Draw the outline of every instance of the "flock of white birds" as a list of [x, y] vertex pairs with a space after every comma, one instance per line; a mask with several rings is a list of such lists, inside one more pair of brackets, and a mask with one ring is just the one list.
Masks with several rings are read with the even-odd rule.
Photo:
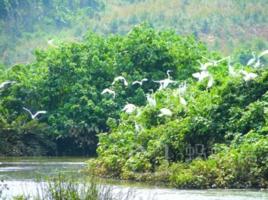
[[[198, 83], [208, 79], [207, 85], [207, 89], [211, 88], [214, 84], [214, 80], [212, 74], [210, 74], [208, 70], [210, 67], [214, 67], [218, 66], [218, 64], [227, 60], [228, 62], [228, 70], [230, 76], [234, 77], [242, 75], [243, 76], [243, 80], [247, 82], [254, 79], [258, 76], [257, 74], [252, 72], [248, 72], [244, 70], [236, 71], [231, 64], [231, 57], [226, 57], [219, 60], [213, 60], [205, 58], [208, 62], [204, 63], [199, 62], [200, 64], [200, 71], [192, 74], [192, 76], [198, 80]], [[257, 55], [255, 52], [252, 52], [252, 58], [247, 62], [247, 66], [251, 66], [256, 69], [262, 67], [261, 58], [268, 54], [268, 50], [266, 50]], [[168, 77], [162, 80], [152, 81], [159, 84], [159, 90], [166, 89], [169, 85], [174, 84], [179, 82], [173, 80], [170, 74], [172, 71], [168, 69], [166, 73]], [[184, 97], [187, 90], [187, 86], [186, 82], [182, 82], [179, 86], [176, 91], [176, 95], [178, 96], [180, 102], [183, 106], [187, 106], [187, 102]], [[122, 110], [128, 114], [135, 112], [138, 108], [133, 104], [127, 103]], [[166, 108], [160, 108], [158, 117], [165, 117], [163, 116], [171, 117], [173, 113], [170, 109]], [[150, 94], [146, 94], [147, 101], [149, 105], [155, 107], [157, 104], [156, 100], [154, 96], [154, 91]], [[43, 110], [33, 113], [27, 108], [23, 107], [24, 110], [29, 113], [32, 119], [36, 119], [39, 115], [48, 113]], [[124, 76], [119, 76], [113, 79], [112, 86], [118, 82], [122, 82], [125, 86], [129, 86], [127, 81]], [[15, 84], [17, 82], [8, 80], [0, 84], [0, 91]], [[102, 95], [107, 94], [111, 95], [114, 99], [116, 96], [116, 92], [109, 88], [105, 88], [101, 93]], [[150, 81], [146, 78], [134, 81], [131, 86], [136, 85], [142, 86], [145, 82]]]
[[[242, 70], [236, 71], [231, 64], [231, 59], [229, 56], [218, 60], [214, 60], [202, 57], [208, 61], [205, 63], [198, 62], [200, 63], [200, 71], [192, 74], [192, 75], [198, 82], [202, 82], [207, 79], [207, 85], [206, 89], [210, 89], [214, 83], [214, 79], [212, 75], [208, 69], [212, 67], [217, 67], [221, 62], [228, 61], [228, 69], [229, 75], [233, 77], [237, 77], [242, 75], [243, 80], [247, 82], [255, 79], [258, 75], [252, 72], [247, 72], [246, 70]], [[268, 54], [268, 50], [266, 50], [257, 55], [253, 51], [252, 55], [253, 57], [248, 61], [247, 66], [250, 66], [256, 69], [262, 67], [261, 61], [261, 57], [262, 57]], [[159, 90], [167, 89], [169, 85], [178, 83], [178, 81], [173, 80], [170, 74], [172, 71], [168, 69], [166, 73], [168, 77], [162, 80], [152, 81], [159, 84]], [[175, 95], [178, 96], [180, 102], [183, 106], [187, 106], [187, 102], [184, 97], [187, 90], [187, 84], [184, 80], [175, 91]], [[138, 107], [131, 103], [127, 103], [122, 110], [128, 114], [131, 114], [136, 111]], [[173, 113], [170, 109], [166, 108], [161, 108], [159, 111], [158, 117], [171, 117]], [[157, 103], [152, 90], [152, 94], [146, 94], [147, 102], [149, 106], [156, 107]], [[128, 83], [125, 77], [121, 76], [117, 76], [113, 81], [112, 86], [117, 82], [123, 82], [124, 86], [128, 86]], [[109, 94], [116, 98], [116, 92], [110, 88], [105, 88], [101, 94]], [[137, 80], [132, 83], [132, 85], [138, 85], [142, 86], [144, 82], [148, 81], [147, 77], [141, 80], [141, 81]]]

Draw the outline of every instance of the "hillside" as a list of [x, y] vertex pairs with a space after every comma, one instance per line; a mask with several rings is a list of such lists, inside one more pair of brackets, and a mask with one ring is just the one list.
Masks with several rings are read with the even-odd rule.
[[111, 0], [107, 1], [83, 0], [70, 1], [48, 0], [25, 1], [19, 0], [0, 1], [0, 57], [3, 64], [10, 65], [17, 63], [28, 63], [34, 59], [33, 53], [35, 48], [46, 48], [51, 46], [51, 40], [55, 46], [64, 41], [80, 41], [86, 33], [89, 30], [103, 34], [115, 33], [124, 34], [128, 32], [133, 25], [139, 24], [145, 21], [160, 30], [168, 28], [173, 28], [179, 35], [193, 35], [206, 43], [210, 49], [217, 50], [225, 54], [230, 54], [238, 49], [249, 48], [252, 50], [262, 50], [267, 47], [268, 33], [268, 5], [266, 0], [249, 1], [245, 0], [231, 0], [227, 1], [215, 0], [195, 0], [191, 1], [187, 0], [172, 0], [168, 1], [160, 0]]

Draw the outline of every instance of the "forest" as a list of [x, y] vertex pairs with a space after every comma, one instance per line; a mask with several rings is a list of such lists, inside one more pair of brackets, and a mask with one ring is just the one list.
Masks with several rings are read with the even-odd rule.
[[[95, 158], [87, 161], [87, 171], [101, 177], [157, 183], [162, 183], [178, 188], [268, 188], [268, 75], [267, 16], [265, 0], [259, 0], [253, 3], [232, 0], [227, 3], [216, 1], [208, 5], [208, 0], [200, 0], [200, 11], [190, 12], [195, 1], [173, 1], [168, 5], [164, 5], [163, 1], [157, 0], [154, 11], [146, 14], [145, 5], [150, 4], [151, 0], [123, 1], [65, 1], [39, 0], [33, 1], [7, 0], [0, 3], [1, 44], [0, 53], [10, 52], [9, 56], [1, 58], [0, 73], [0, 156], [90, 156]], [[233, 13], [224, 9], [229, 3], [232, 8], [242, 9], [246, 11]], [[181, 11], [175, 15], [171, 5], [179, 3]], [[87, 31], [80, 29], [84, 23], [92, 27]], [[19, 63], [15, 54], [21, 55], [25, 62]], [[72, 40], [74, 31], [81, 38]], [[52, 31], [49, 36], [44, 33], [46, 28]], [[34, 55], [29, 56], [31, 48], [35, 48]], [[208, 15], [212, 15], [210, 21], [204, 20]], [[27, 46], [29, 40], [33, 40], [32, 46]], [[259, 35], [250, 31], [257, 29]], [[236, 33], [234, 26], [239, 26]], [[55, 34], [60, 38], [50, 37]], [[190, 23], [182, 23], [184, 19]], [[248, 31], [244, 36], [240, 34]], [[250, 42], [243, 42], [250, 38]]]
[[1, 0], [0, 5], [0, 63], [10, 66], [20, 63], [29, 64], [34, 60], [34, 49], [39, 48], [44, 49], [51, 46], [50, 41], [56, 44], [67, 42], [82, 41], [88, 30], [107, 36], [112, 33], [123, 35], [130, 31], [132, 27], [141, 23], [147, 22], [158, 30], [167, 29], [173, 29], [180, 35], [192, 35], [206, 44], [210, 50], [216, 50], [221, 52], [225, 55], [236, 53], [238, 49], [245, 48], [257, 51], [268, 48], [267, 41], [268, 34], [267, 27], [268, 22], [267, 13], [268, 5], [266, 0], [257, 0], [253, 1], [243, 0], [230, 0], [226, 1], [216, 0], [169, 0], [167, 4], [164, 0], [66, 0]]

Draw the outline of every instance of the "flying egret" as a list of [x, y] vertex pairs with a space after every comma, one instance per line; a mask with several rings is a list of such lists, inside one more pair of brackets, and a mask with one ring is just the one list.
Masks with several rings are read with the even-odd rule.
[[13, 81], [8, 80], [0, 84], [0, 89], [4, 89], [4, 88], [13, 84], [17, 82]]
[[[216, 66], [220, 63], [224, 61], [229, 59], [230, 57], [229, 56], [222, 58], [218, 60], [209, 59], [203, 56], [203, 58], [204, 58], [210, 62], [204, 63], [206, 64], [203, 64], [199, 62], [201, 65], [201, 70], [208, 70], [206, 69], [210, 66]], [[203, 68], [205, 69], [202, 69], [202, 65], [204, 65]]]
[[156, 102], [155, 98], [153, 98], [150, 94], [146, 94], [146, 97], [149, 105], [155, 107], [156, 106]]
[[200, 65], [200, 70], [205, 71], [207, 70], [209, 66], [214, 66], [214, 64], [212, 62], [202, 63], [199, 61], [198, 61]]
[[240, 70], [240, 72], [243, 76], [244, 81], [247, 81], [245, 82], [255, 79], [258, 75], [256, 73], [248, 72], [244, 70]]
[[166, 108], [162, 108], [161, 110], [160, 108], [160, 114], [158, 116], [160, 117], [167, 116], [171, 117], [172, 115], [172, 111], [170, 109]]
[[116, 96], [115, 91], [112, 90], [108, 88], [107, 88], [103, 90], [101, 94], [102, 94], [102, 95], [107, 93], [113, 95], [113, 98], [115, 98], [115, 94]]
[[166, 79], [158, 81], [154, 81], [155, 83], [159, 83], [160, 85], [159, 90], [161, 90], [167, 88], [169, 84], [177, 83], [177, 81], [174, 81], [168, 78], [169, 79]]
[[127, 104], [127, 106], [126, 104], [122, 110], [123, 111], [127, 113], [128, 114], [130, 114], [134, 112], [137, 108], [134, 104]]
[[113, 85], [118, 81], [123, 81], [124, 85], [127, 86], [128, 86], [128, 82], [126, 80], [123, 76], [118, 76], [117, 78], [116, 76], [112, 84]]
[[146, 78], [145, 78], [140, 81], [134, 81], [132, 84], [132, 85], [139, 84], [141, 87], [144, 81], [145, 82], [149, 80]]
[[200, 72], [199, 72], [192, 74], [193, 77], [197, 79], [198, 79], [199, 82], [203, 81], [204, 79], [210, 76], [211, 75], [207, 72], [209, 71], [202, 71]]
[[39, 111], [34, 114], [28, 109], [24, 107], [23, 108], [24, 110], [28, 112], [31, 116], [32, 119], [35, 119], [38, 115], [42, 114], [46, 114], [48, 112], [46, 111]]

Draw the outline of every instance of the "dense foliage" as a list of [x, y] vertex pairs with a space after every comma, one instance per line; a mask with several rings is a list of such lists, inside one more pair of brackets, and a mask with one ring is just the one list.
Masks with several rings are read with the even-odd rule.
[[[214, 78], [214, 83], [211, 88], [207, 88], [207, 80], [198, 82], [190, 75], [185, 77], [189, 87], [184, 95], [187, 105], [181, 102], [177, 89], [168, 88], [164, 90], [160, 90], [153, 94], [157, 102], [155, 106], [148, 104], [138, 108], [137, 112], [129, 115], [125, 113], [121, 114], [121, 123], [116, 126], [111, 126], [111, 132], [99, 134], [98, 159], [90, 162], [90, 169], [95, 170], [96, 174], [108, 177], [119, 177], [123, 179], [168, 181], [178, 187], [196, 188], [209, 187], [267, 187], [268, 181], [267, 172], [267, 108], [268, 74], [265, 67], [255, 68], [235, 63], [230, 66], [228, 59], [208, 69]], [[241, 73], [241, 69], [256, 73], [256, 78], [248, 80]], [[164, 107], [172, 110], [172, 116], [168, 115], [164, 116], [159, 115]], [[185, 65], [179, 72], [187, 71], [189, 66]], [[235, 75], [231, 75], [229, 68], [233, 66]], [[179, 83], [184, 83], [176, 77]], [[199, 158], [208, 160], [203, 161]]]
[[[159, 85], [151, 80], [162, 79], [169, 68], [177, 79], [183, 80], [198, 68], [198, 61], [202, 55], [207, 55], [206, 48], [200, 43], [189, 37], [181, 37], [170, 31], [157, 32], [145, 25], [134, 28], [127, 36], [121, 36], [101, 37], [90, 32], [82, 43], [63, 44], [57, 48], [52, 48], [47, 51], [36, 51], [36, 62], [29, 65], [17, 65], [8, 70], [2, 69], [0, 81], [8, 80], [16, 82], [0, 90], [0, 107], [1, 119], [0, 124], [1, 130], [0, 135], [1, 139], [0, 154], [17, 155], [48, 154], [66, 154], [73, 155], [82, 154], [86, 155], [95, 153], [97, 140], [96, 134], [110, 130], [106, 124], [116, 124], [122, 109], [126, 102], [130, 102], [136, 105], [145, 105], [145, 93], [148, 93], [150, 88], [156, 89]], [[124, 75], [129, 82], [127, 87], [119, 82], [111, 87], [116, 93], [115, 99], [108, 95], [101, 95], [103, 89], [110, 87], [115, 76]], [[41, 115], [36, 119], [32, 120], [23, 107], [33, 111], [44, 110], [48, 113]], [[139, 80], [146, 76], [150, 81], [142, 87], [130, 85], [135, 80]]]
[[85, 33], [89, 29], [93, 31], [105, 34], [116, 33], [125, 34], [130, 30], [132, 26], [140, 23], [146, 21], [153, 25], [156, 29], [170, 28], [175, 29], [178, 34], [183, 35], [191, 34], [205, 42], [211, 48], [227, 53], [239, 48], [248, 48], [260, 50], [267, 46], [268, 33], [267, 28], [268, 16], [267, 12], [268, 6], [266, 0], [239, 0], [231, 0], [227, 1], [217, 0], [212, 1], [208, 0], [169, 0], [168, 2], [163, 0], [111, 0], [107, 1], [97, 0], [16, 0], [2, 0], [0, 3], [0, 60], [7, 65], [12, 65], [15, 63], [27, 63], [33, 59], [32, 51], [36, 48], [44, 48], [50, 45], [48, 41], [53, 40], [56, 44], [62, 41], [69, 41], [80, 40]]

